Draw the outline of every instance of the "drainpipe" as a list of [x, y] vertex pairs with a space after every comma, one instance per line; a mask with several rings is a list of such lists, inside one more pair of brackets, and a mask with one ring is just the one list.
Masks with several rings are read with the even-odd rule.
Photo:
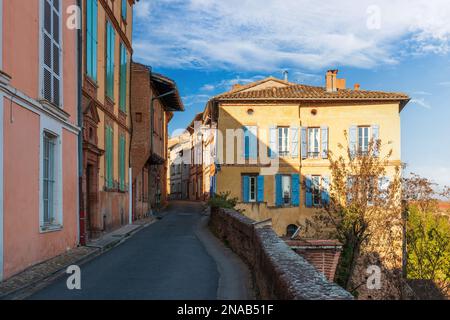
[[[86, 220], [86, 214], [84, 206], [82, 185], [83, 183], [83, 125], [82, 96], [82, 28], [82, 16], [80, 15], [79, 19], [80, 27], [77, 31], [77, 73], [78, 79], [77, 94], [78, 98], [77, 105], [78, 126], [80, 130], [78, 137], [78, 174], [79, 178], [78, 189], [78, 195], [79, 215], [77, 220], [78, 224], [78, 240], [80, 245], [86, 245], [86, 236], [85, 232], [86, 226], [85, 224]], [[77, 0], [77, 5], [81, 10], [82, 6], [81, 0]]]
[[129, 89], [128, 100], [129, 111], [130, 127], [130, 136], [128, 160], [129, 162], [129, 178], [128, 176], [129, 184], [129, 191], [128, 189], [129, 195], [129, 224], [133, 224], [133, 204], [134, 200], [133, 195], [133, 181], [132, 177], [131, 154], [131, 150], [133, 135], [133, 120], [131, 108], [131, 104], [132, 72], [132, 65], [133, 59], [131, 53], [130, 58], [130, 67], [129, 65], [130, 71], [130, 79], [128, 85]]

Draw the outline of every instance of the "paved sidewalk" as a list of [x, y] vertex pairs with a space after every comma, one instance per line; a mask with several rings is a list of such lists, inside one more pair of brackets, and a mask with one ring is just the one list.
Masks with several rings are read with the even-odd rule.
[[0, 283], [0, 299], [16, 299], [21, 297], [22, 292], [39, 285], [41, 283], [58, 276], [70, 265], [80, 264], [100, 254], [117, 245], [139, 230], [155, 222], [156, 218], [150, 217], [135, 222], [131, 225], [127, 225], [112, 232], [91, 243], [84, 247], [77, 247], [68, 251], [63, 254], [46, 261], [30, 267], [18, 274]]

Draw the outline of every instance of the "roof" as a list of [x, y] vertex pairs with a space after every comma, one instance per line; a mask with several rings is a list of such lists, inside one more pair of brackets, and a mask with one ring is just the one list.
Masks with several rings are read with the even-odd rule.
[[176, 83], [172, 80], [160, 74], [151, 72], [152, 83], [160, 95], [163, 95], [172, 91], [174, 92], [166, 96], [161, 97], [160, 99], [165, 107], [165, 111], [184, 111], [184, 106], [179, 93]]
[[[296, 84], [288, 82], [271, 77], [240, 87], [236, 90], [232, 90], [214, 97], [214, 100], [219, 101], [248, 100], [285, 100], [308, 101], [378, 101], [382, 100], [395, 101], [399, 101], [403, 107], [410, 100], [409, 96], [403, 93], [378, 91], [357, 90], [345, 89], [340, 89], [335, 92], [328, 92], [325, 87], [312, 86], [300, 84]], [[279, 86], [265, 87], [261, 89], [254, 88], [263, 83], [270, 81], [275, 81], [285, 86]]]

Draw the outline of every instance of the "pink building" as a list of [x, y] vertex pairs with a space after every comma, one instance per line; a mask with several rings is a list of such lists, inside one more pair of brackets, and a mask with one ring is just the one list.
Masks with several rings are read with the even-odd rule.
[[22, 1], [0, 0], [0, 212], [0, 280], [8, 278], [30, 266], [58, 255], [78, 244], [78, 202], [78, 161], [77, 78], [77, 30], [69, 27], [70, 15], [66, 13], [69, 6], [76, 5], [77, 0], [44, 0]]

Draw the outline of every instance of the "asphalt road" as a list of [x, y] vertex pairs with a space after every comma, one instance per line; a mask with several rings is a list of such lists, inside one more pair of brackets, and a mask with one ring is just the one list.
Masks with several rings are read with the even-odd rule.
[[198, 203], [180, 201], [171, 204], [161, 220], [143, 229], [120, 245], [81, 266], [81, 290], [68, 290], [66, 282], [69, 275], [65, 275], [33, 295], [28, 299], [71, 299], [156, 299], [205, 300], [226, 299], [246, 299], [251, 298], [248, 269], [236, 256], [212, 235], [206, 226], [207, 218], [201, 214], [202, 206]]

